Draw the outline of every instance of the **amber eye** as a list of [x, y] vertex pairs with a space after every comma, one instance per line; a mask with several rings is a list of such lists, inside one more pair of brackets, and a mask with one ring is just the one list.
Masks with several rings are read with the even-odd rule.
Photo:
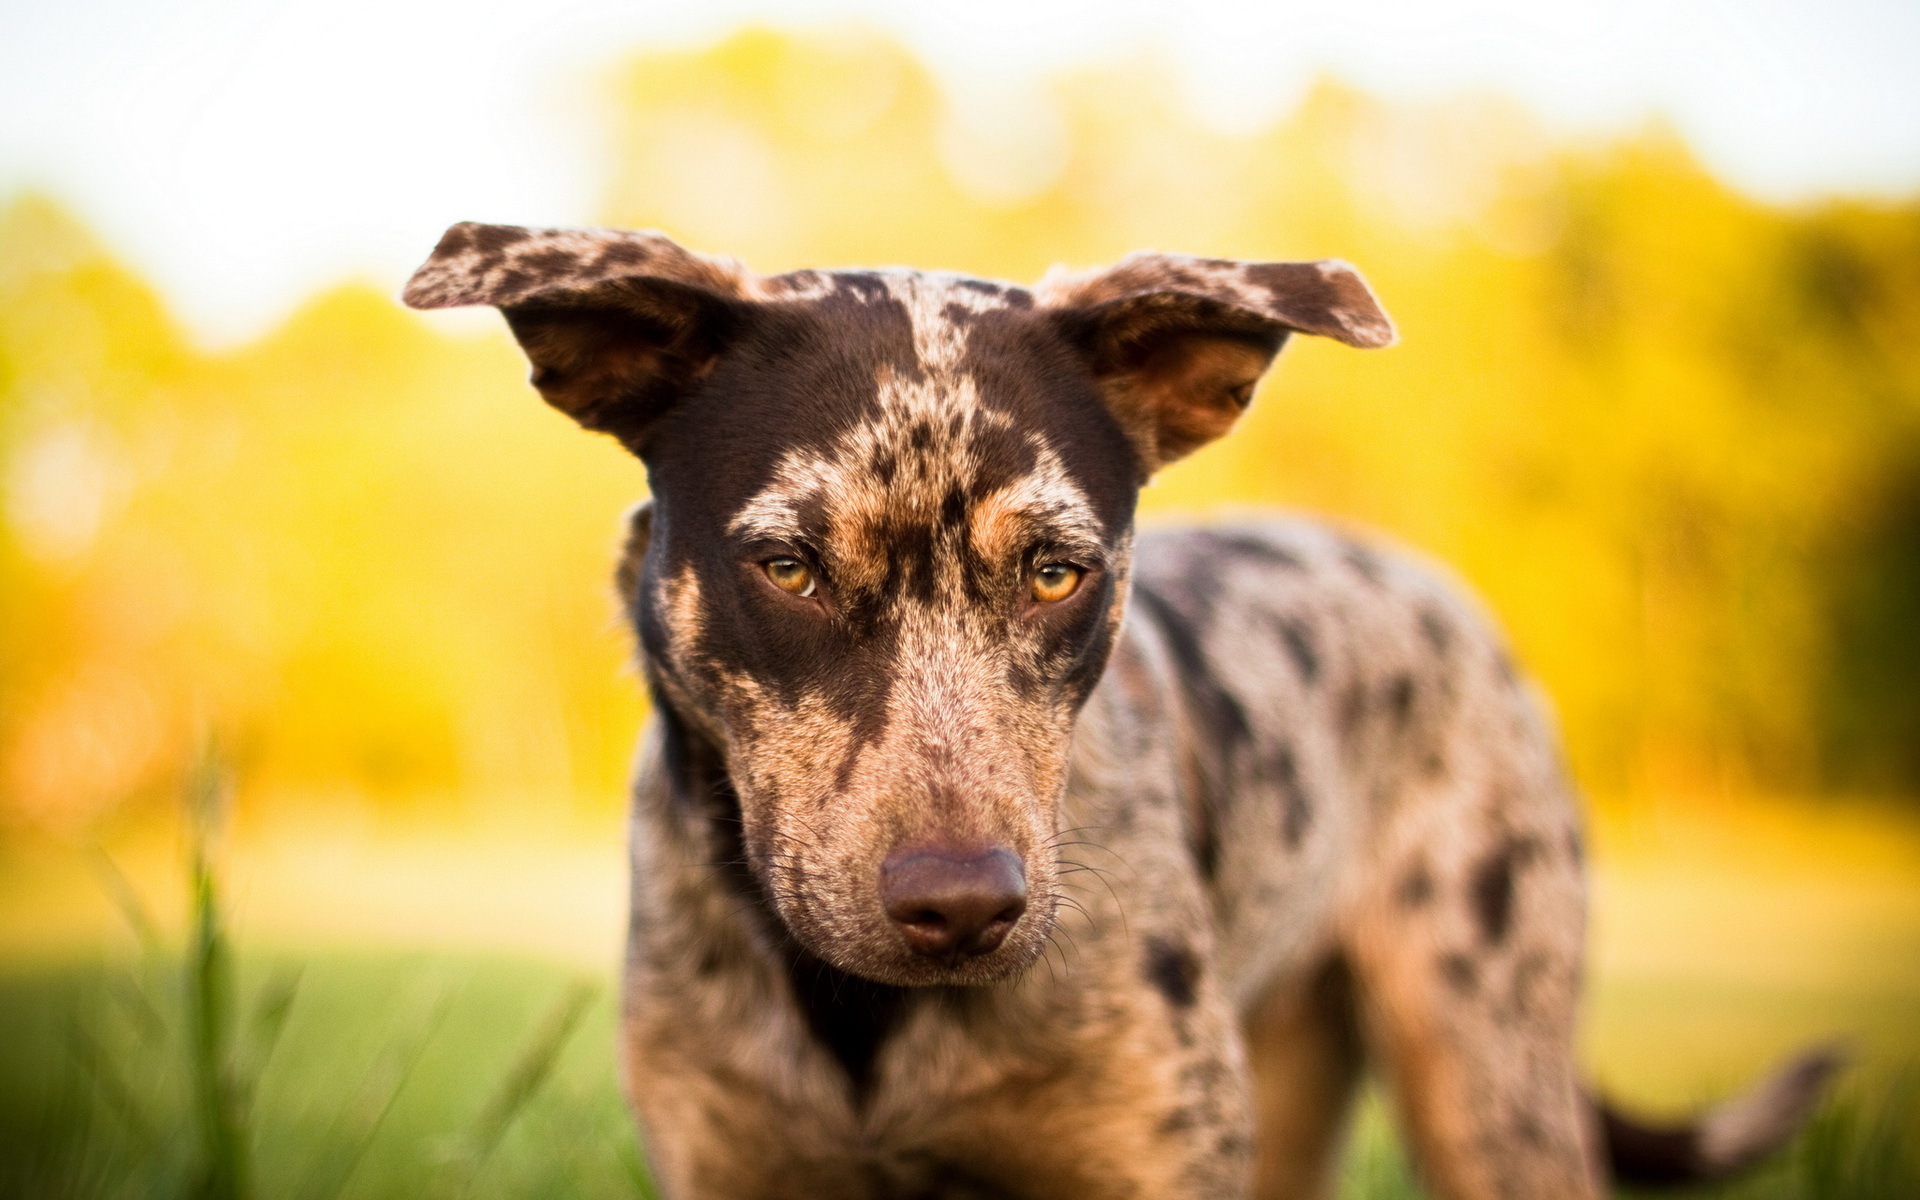
[[1082, 577], [1082, 572], [1076, 567], [1063, 563], [1048, 563], [1035, 568], [1030, 578], [1031, 594], [1035, 600], [1045, 603], [1062, 601], [1074, 593]]
[[804, 597], [813, 595], [816, 590], [816, 582], [813, 572], [806, 565], [795, 559], [782, 557], [770, 560], [763, 564], [763, 568], [769, 579], [781, 589], [794, 595]]

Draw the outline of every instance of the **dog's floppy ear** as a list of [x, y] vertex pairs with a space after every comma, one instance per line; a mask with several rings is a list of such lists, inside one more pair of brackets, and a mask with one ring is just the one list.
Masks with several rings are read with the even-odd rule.
[[1225, 433], [1249, 403], [1254, 386], [1292, 331], [1327, 336], [1356, 347], [1381, 347], [1395, 340], [1394, 327], [1357, 271], [1343, 262], [1254, 263], [1139, 252], [1104, 270], [1075, 275], [1055, 269], [1037, 287], [1037, 297], [1066, 338], [1085, 358], [1113, 414], [1136, 448], [1146, 475]]
[[467, 222], [452, 226], [403, 290], [402, 301], [418, 310], [488, 304], [499, 307], [533, 367], [532, 382], [548, 402], [590, 429], [611, 433], [638, 452], [653, 421], [710, 370], [740, 320], [756, 279], [739, 263], [692, 253], [659, 234], [602, 229], [534, 229]]

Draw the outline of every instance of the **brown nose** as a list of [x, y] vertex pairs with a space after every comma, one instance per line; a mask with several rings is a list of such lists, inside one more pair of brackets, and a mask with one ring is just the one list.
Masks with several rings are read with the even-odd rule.
[[1021, 860], [1004, 846], [972, 851], [937, 847], [914, 847], [894, 853], [881, 867], [880, 894], [886, 913], [899, 926], [912, 950], [926, 957], [954, 961], [991, 952], [998, 947], [1026, 909], [1027, 887]]

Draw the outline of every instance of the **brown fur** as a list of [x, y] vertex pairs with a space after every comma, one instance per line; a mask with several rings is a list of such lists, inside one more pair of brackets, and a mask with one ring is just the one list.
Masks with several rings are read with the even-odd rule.
[[[1365, 347], [1390, 343], [1393, 328], [1355, 271], [1341, 263], [1255, 264], [1139, 254], [1104, 272], [1050, 275], [1036, 290], [921, 272], [802, 272], [767, 279], [645, 233], [516, 230], [456, 225], [405, 294], [414, 305], [497, 303], [535, 366], [534, 384], [561, 411], [620, 438], [648, 464], [654, 502], [634, 514], [618, 578], [657, 703], [632, 809], [633, 901], [623, 1032], [625, 1079], [664, 1192], [677, 1199], [1327, 1196], [1359, 1069], [1371, 1056], [1389, 1077], [1426, 1181], [1439, 1197], [1595, 1197], [1634, 1127], [1609, 1114], [1607, 1147], [1572, 1066], [1585, 902], [1578, 829], [1548, 722], [1486, 622], [1437, 571], [1300, 521], [1134, 536], [1133, 500], [1147, 475], [1229, 430], [1286, 337], [1302, 331]], [[938, 957], [910, 938], [880, 894], [892, 862], [987, 860], [1020, 863], [1024, 903], [1004, 940]], [[1749, 1161], [1792, 1131], [1827, 1067], [1784, 1076], [1695, 1130], [1643, 1140], [1684, 1150], [1693, 1175]], [[1029, 582], [1065, 565], [1080, 583], [1062, 599]], [[768, 563], [807, 582], [776, 586]]]

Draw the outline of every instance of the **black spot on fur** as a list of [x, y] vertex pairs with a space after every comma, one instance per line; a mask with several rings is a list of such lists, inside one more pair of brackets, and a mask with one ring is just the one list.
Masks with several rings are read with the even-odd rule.
[[1235, 1132], [1226, 1132], [1221, 1134], [1215, 1143], [1215, 1152], [1221, 1156], [1228, 1158], [1238, 1158], [1250, 1155], [1254, 1148], [1252, 1140], [1246, 1134]]
[[1510, 839], [1479, 863], [1472, 873], [1469, 883], [1469, 900], [1484, 941], [1496, 945], [1504, 941], [1511, 927], [1516, 896], [1518, 871], [1525, 866], [1538, 848], [1529, 839]]
[[1396, 890], [1397, 901], [1402, 907], [1411, 909], [1422, 907], [1431, 902], [1435, 891], [1434, 881], [1427, 863], [1423, 860], [1415, 864], [1402, 878]]
[[1544, 1128], [1532, 1112], [1522, 1109], [1514, 1115], [1513, 1126], [1516, 1133], [1521, 1140], [1536, 1147], [1545, 1147], [1548, 1143], [1547, 1135]]
[[1373, 551], [1357, 544], [1350, 544], [1344, 549], [1343, 558], [1347, 565], [1368, 582], [1376, 586], [1384, 586], [1386, 580], [1385, 567], [1379, 555]]
[[968, 496], [957, 486], [950, 486], [943, 498], [941, 512], [941, 520], [943, 527], [949, 530], [957, 530], [963, 526], [968, 512]]
[[1206, 532], [1200, 539], [1218, 551], [1252, 559], [1265, 564], [1292, 570], [1302, 570], [1305, 565], [1299, 557], [1291, 551], [1251, 534], [1226, 532]]
[[1303, 620], [1292, 619], [1281, 619], [1278, 624], [1287, 649], [1302, 680], [1310, 686], [1317, 681], [1320, 670], [1320, 657], [1311, 632]]
[[1350, 744], [1355, 741], [1365, 720], [1367, 709], [1367, 701], [1365, 687], [1357, 682], [1348, 685], [1342, 693], [1337, 719], [1343, 739]]
[[488, 253], [498, 253], [527, 239], [531, 231], [517, 227], [493, 225], [465, 226], [469, 245]]
[[1405, 728], [1411, 717], [1417, 689], [1415, 682], [1411, 676], [1403, 674], [1396, 677], [1389, 686], [1387, 694], [1387, 704], [1396, 727]]
[[1231, 766], [1243, 756], [1253, 737], [1251, 724], [1239, 700], [1219, 684], [1190, 620], [1154, 588], [1136, 583], [1135, 596], [1140, 611], [1157, 625], [1173, 660], [1192, 718], [1203, 741], [1218, 757], [1202, 754], [1198, 821], [1193, 837], [1196, 860], [1205, 878], [1212, 879], [1216, 875], [1218, 858], [1217, 829], [1230, 784]]
[[1456, 992], [1462, 995], [1468, 995], [1474, 992], [1478, 984], [1478, 973], [1474, 962], [1464, 955], [1456, 953], [1444, 955], [1439, 961], [1439, 969], [1442, 976], [1450, 987]]
[[1313, 806], [1300, 779], [1296, 756], [1291, 746], [1282, 745], [1275, 754], [1272, 768], [1273, 774], [1282, 791], [1282, 833], [1288, 848], [1298, 848], [1312, 822]]
[[1499, 678], [1505, 684], [1511, 686], [1518, 682], [1518, 675], [1514, 664], [1509, 654], [1503, 649], [1495, 649], [1495, 668]]
[[892, 297], [883, 279], [877, 274], [870, 272], [835, 272], [831, 274], [834, 295], [863, 304], [892, 303]]
[[476, 232], [489, 227], [464, 222], [450, 227], [441, 238], [434, 251], [434, 258], [440, 258], [460, 253], [474, 245]]
[[517, 263], [523, 268], [529, 268], [538, 273], [553, 276], [564, 276], [571, 273], [578, 263], [578, 256], [572, 251], [556, 248], [536, 251], [519, 256]]
[[1499, 944], [1506, 937], [1511, 920], [1515, 889], [1515, 863], [1510, 851], [1503, 849], [1484, 861], [1474, 872], [1470, 883], [1472, 907], [1483, 937], [1488, 943]]
[[1191, 1008], [1196, 1002], [1201, 968], [1197, 958], [1183, 941], [1150, 936], [1146, 941], [1146, 951], [1143, 966], [1143, 977], [1162, 994], [1170, 1005], [1181, 1010]]
[[1437, 656], [1444, 657], [1448, 654], [1452, 641], [1452, 631], [1444, 616], [1435, 608], [1427, 607], [1422, 609], [1419, 619], [1421, 631]]

